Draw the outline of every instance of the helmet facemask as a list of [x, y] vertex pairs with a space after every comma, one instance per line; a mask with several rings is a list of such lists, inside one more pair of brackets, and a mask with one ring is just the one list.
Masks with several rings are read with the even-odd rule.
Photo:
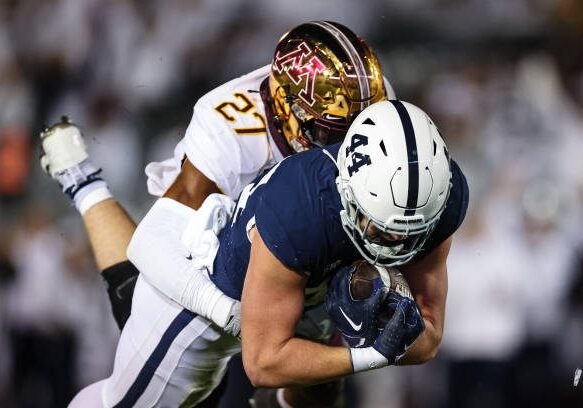
[[[397, 266], [408, 262], [419, 252], [436, 226], [443, 209], [433, 219], [426, 223], [421, 217], [411, 219], [395, 217], [388, 223], [376, 220], [356, 201], [349, 186], [344, 186], [345, 194], [341, 194], [341, 199], [344, 209], [340, 214], [343, 228], [360, 253], [369, 263], [381, 265], [386, 267]], [[400, 223], [404, 228], [389, 227], [396, 222]]]
[[[302, 99], [286, 90], [287, 87], [280, 86], [276, 89], [273, 101], [273, 109], [276, 114], [277, 121], [288, 142], [296, 152], [303, 151], [315, 146], [320, 147], [341, 142], [344, 138], [352, 120], [360, 111], [354, 108], [346, 108], [356, 104], [360, 106], [364, 102], [349, 102], [339, 89], [336, 96], [327, 98], [330, 108], [318, 113], [306, 105]], [[339, 104], [340, 108], [336, 108]]]
[[[296, 96], [290, 94], [285, 98], [289, 101], [290, 116], [286, 118], [292, 123], [296, 122], [300, 132], [296, 134], [296, 143], [300, 143], [301, 147], [308, 148], [316, 146], [320, 147], [340, 142], [343, 140], [350, 125], [350, 118], [347, 112], [343, 116], [339, 114], [328, 113], [318, 114], [310, 110], [305, 108], [305, 104]], [[294, 138], [289, 141], [293, 147]], [[356, 115], [359, 111], [353, 111]]]

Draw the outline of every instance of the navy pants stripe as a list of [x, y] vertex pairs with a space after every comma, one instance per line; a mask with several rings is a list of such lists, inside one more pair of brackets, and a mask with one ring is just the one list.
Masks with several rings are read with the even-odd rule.
[[160, 341], [150, 356], [147, 360], [133, 383], [125, 395], [119, 403], [114, 406], [117, 408], [133, 407], [145, 390], [153, 377], [155, 372], [166, 355], [172, 343], [180, 333], [197, 315], [185, 309], [175, 317], [175, 318], [164, 333]]

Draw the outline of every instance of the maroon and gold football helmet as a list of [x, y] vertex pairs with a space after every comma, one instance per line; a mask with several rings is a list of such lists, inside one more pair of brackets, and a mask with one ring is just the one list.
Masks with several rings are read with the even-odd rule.
[[268, 118], [279, 135], [274, 135], [286, 140], [292, 150], [288, 153], [303, 151], [315, 145], [319, 146], [334, 143], [342, 140], [353, 118], [361, 111], [372, 103], [387, 99], [387, 93], [380, 64], [374, 53], [364, 41], [346, 27], [338, 23], [323, 21], [314, 21], [296, 26], [281, 38], [276, 48], [268, 81], [268, 88], [262, 94], [266, 103]]

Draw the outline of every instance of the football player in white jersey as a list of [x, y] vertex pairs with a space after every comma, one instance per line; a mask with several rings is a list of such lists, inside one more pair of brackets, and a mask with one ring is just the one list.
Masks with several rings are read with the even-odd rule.
[[[166, 295], [186, 308], [206, 317], [235, 334], [238, 330], [238, 303], [218, 292], [189, 259], [184, 256], [192, 242], [183, 239], [202, 204], [212, 193], [223, 193], [235, 199], [243, 187], [260, 172], [293, 153], [341, 140], [354, 116], [372, 103], [394, 96], [393, 90], [384, 78], [377, 58], [364, 41], [340, 24], [322, 21], [315, 21], [298, 26], [287, 33], [278, 43], [272, 64], [229, 82], [204, 95], [195, 105], [191, 122], [184, 137], [176, 147], [173, 159], [147, 165], [148, 187], [152, 194], [163, 197], [141, 223], [139, 233], [133, 239], [134, 257], [144, 278]], [[88, 158], [79, 130], [70, 123], [64, 121], [42, 132], [43, 166], [62, 186], [83, 216], [98, 266], [107, 284], [113, 311], [119, 326], [123, 326], [129, 315], [137, 271], [127, 258], [128, 245], [136, 229], [135, 224], [109, 191], [99, 169]], [[231, 204], [222, 199], [208, 207], [223, 209], [227, 214]]]

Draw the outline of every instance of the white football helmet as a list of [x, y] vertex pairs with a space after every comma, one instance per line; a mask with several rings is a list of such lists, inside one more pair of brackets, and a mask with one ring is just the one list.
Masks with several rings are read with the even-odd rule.
[[437, 223], [446, 205], [451, 185], [451, 176], [448, 151], [436, 127], [426, 113], [412, 104], [396, 100], [376, 102], [361, 112], [350, 127], [338, 154], [339, 175], [336, 181], [344, 209], [340, 213], [343, 227], [361, 254], [369, 262], [386, 266], [400, 265], [411, 260], [423, 245]]

